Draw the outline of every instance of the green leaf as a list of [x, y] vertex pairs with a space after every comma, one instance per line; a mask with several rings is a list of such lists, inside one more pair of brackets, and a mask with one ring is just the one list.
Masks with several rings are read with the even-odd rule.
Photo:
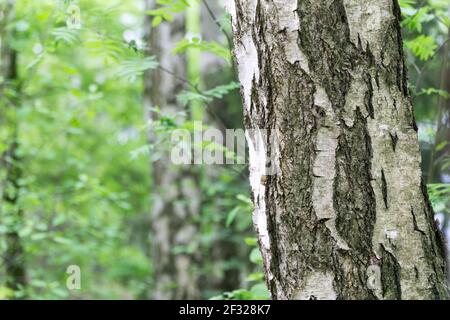
[[446, 205], [447, 202], [450, 197], [450, 184], [443, 183], [439, 183], [437, 184], [428, 184], [427, 186], [430, 199], [431, 202], [435, 211], [436, 212], [440, 212], [440, 211], [445, 209]]
[[251, 251], [250, 256], [250, 261], [255, 264], [260, 265], [261, 265], [263, 261], [262, 258], [259, 248], [255, 248]]
[[264, 279], [264, 274], [260, 272], [256, 273], [253, 273], [248, 276], [245, 280], [247, 282], [259, 281], [263, 281]]
[[258, 243], [257, 238], [245, 238], [245, 241], [248, 246], [257, 246]]
[[205, 41], [198, 38], [191, 39], [184, 39], [178, 42], [173, 50], [173, 54], [185, 53], [189, 49], [198, 49], [205, 52], [210, 52], [220, 57], [221, 57], [227, 61], [229, 61], [231, 57], [230, 50], [218, 43], [213, 41]]
[[105, 64], [106, 64], [110, 61], [120, 61], [120, 57], [123, 55], [127, 45], [122, 41], [108, 37], [108, 36], [101, 33], [96, 33], [91, 35], [85, 43], [85, 45], [89, 50], [91, 54], [104, 58]]
[[438, 152], [441, 151], [448, 145], [448, 141], [444, 141], [440, 143], [436, 146], [435, 150]]
[[447, 91], [439, 89], [433, 88], [424, 88], [426, 89], [422, 89], [422, 91], [417, 95], [429, 95], [436, 94], [440, 96], [448, 99], [449, 97], [450, 99], [450, 95]]
[[224, 97], [224, 96], [232, 91], [240, 88], [240, 84], [236, 82], [231, 82], [228, 84], [224, 85], [220, 85], [214, 88], [207, 91], [206, 90], [206, 95], [212, 97], [220, 99]]
[[425, 61], [434, 55], [436, 50], [438, 46], [436, 42], [434, 37], [425, 35], [420, 35], [414, 39], [406, 41], [405, 42], [406, 47], [416, 56], [421, 60]]
[[180, 103], [184, 105], [188, 105], [190, 102], [194, 101], [211, 102], [213, 99], [201, 93], [193, 91], [182, 91], [181, 93], [177, 95], [177, 98]]
[[428, 7], [423, 7], [417, 10], [415, 8], [409, 9], [404, 8], [403, 12], [411, 12], [411, 14], [405, 18], [402, 22], [402, 26], [407, 28], [412, 31], [416, 31], [420, 33], [422, 32], [422, 27], [423, 23], [430, 21], [435, 17], [431, 14], [429, 14], [430, 8]]
[[412, 8], [416, 5], [415, 0], [399, 0], [399, 4], [402, 9]]
[[184, 105], [186, 105], [193, 101], [211, 102], [215, 99], [220, 99], [232, 91], [236, 89], [240, 88], [240, 84], [236, 82], [231, 82], [225, 85], [220, 85], [212, 89], [205, 91], [201, 92], [193, 91], [182, 91], [182, 93], [177, 96], [178, 100]]
[[134, 81], [138, 77], [142, 75], [147, 70], [154, 69], [158, 67], [158, 63], [155, 58], [156, 57], [150, 56], [152, 57], [138, 58], [133, 58], [122, 62], [119, 68], [118, 75], [120, 77], [126, 78], [130, 82]]
[[235, 207], [233, 210], [228, 213], [226, 221], [226, 226], [228, 229], [233, 222], [236, 216], [240, 209], [240, 207]]
[[5, 300], [13, 297], [14, 295], [14, 291], [12, 289], [5, 287], [1, 286], [0, 289], [0, 300]]
[[237, 199], [249, 205], [253, 206], [253, 204], [250, 198], [244, 195], [240, 194], [236, 196]]
[[189, 5], [188, 1], [184, 0], [158, 0], [156, 1], [160, 6], [159, 8], [145, 11], [145, 14], [155, 17], [152, 22], [152, 25], [155, 26], [159, 25], [163, 20], [172, 21], [174, 17], [174, 14], [179, 13], [185, 10]]
[[161, 16], [156, 16], [152, 21], [152, 27], [156, 27], [160, 24], [162, 23], [163, 19], [163, 17]]
[[270, 294], [265, 283], [261, 283], [253, 286], [250, 290], [253, 296], [253, 299], [258, 300], [265, 300], [269, 299], [270, 295]]
[[62, 28], [56, 28], [50, 33], [54, 36], [56, 44], [57, 43], [62, 42], [68, 43], [66, 44], [72, 45], [80, 41], [79, 34], [79, 30], [65, 27], [60, 27]]

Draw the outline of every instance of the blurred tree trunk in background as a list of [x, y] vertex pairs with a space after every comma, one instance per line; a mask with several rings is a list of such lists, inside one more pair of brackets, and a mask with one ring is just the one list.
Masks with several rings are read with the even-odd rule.
[[[445, 174], [449, 180], [450, 154], [450, 97], [442, 95], [439, 98], [439, 110], [437, 118], [437, 127], [435, 141], [432, 147], [427, 180], [428, 183], [445, 183], [444, 178]], [[448, 30], [448, 35], [443, 53], [443, 58], [440, 81], [440, 88], [441, 90], [450, 94], [450, 27]], [[450, 218], [448, 209], [450, 206], [450, 199], [447, 200], [448, 204], [444, 213], [444, 217], [442, 230], [447, 230]], [[450, 6], [449, 8], [449, 17], [450, 15]]]
[[[233, 239], [233, 230], [229, 228], [223, 228], [222, 224], [217, 231], [217, 241], [211, 245], [210, 256], [214, 262], [214, 271], [220, 271], [214, 279], [210, 274], [205, 275], [203, 281], [205, 286], [212, 286], [219, 292], [231, 291], [239, 288], [241, 284], [240, 277], [242, 270], [238, 269], [233, 261], [240, 259], [245, 261], [246, 257], [241, 255], [242, 244]], [[218, 43], [226, 43], [227, 39], [217, 25], [218, 14], [224, 10], [221, 4], [216, 1], [199, 1], [197, 6], [201, 8], [197, 15], [198, 23], [201, 24], [201, 30], [197, 29], [195, 32], [202, 35], [202, 40], [211, 41]], [[227, 73], [232, 73], [232, 67], [220, 56], [209, 53], [202, 53], [199, 60], [200, 64], [200, 75], [204, 83], [207, 83], [208, 88], [213, 88], [227, 80], [231, 81], [236, 79], [230, 78], [226, 78], [227, 74], [223, 71], [231, 70]], [[242, 124], [241, 119], [236, 119], [230, 111], [231, 106], [223, 99], [216, 99], [206, 106], [207, 110], [204, 113], [204, 121], [212, 127], [221, 130], [224, 137], [226, 128], [235, 128]], [[205, 167], [205, 178], [212, 183], [219, 180], [222, 168], [218, 168], [219, 164]], [[223, 209], [215, 207], [214, 214], [219, 214]], [[220, 74], [219, 78], [216, 76]]]
[[[438, 122], [435, 143], [435, 147], [432, 154], [432, 160], [430, 165], [429, 180], [430, 182], [435, 181], [440, 181], [440, 175], [448, 169], [448, 162], [447, 164], [447, 168], [444, 168], [444, 162], [449, 161], [450, 147], [450, 99], [446, 96], [441, 95], [439, 99], [439, 105]], [[440, 89], [450, 94], [450, 27], [449, 29], [444, 50], [440, 82]]]
[[14, 19], [14, 1], [2, 1], [0, 4], [0, 36], [0, 75], [2, 79], [0, 83], [0, 92], [1, 106], [0, 115], [6, 119], [8, 128], [7, 133], [8, 137], [6, 143], [8, 147], [1, 157], [1, 164], [5, 179], [1, 181], [2, 201], [0, 211], [2, 223], [6, 224], [8, 229], [6, 236], [6, 251], [2, 258], [6, 273], [6, 286], [14, 291], [19, 290], [24, 288], [26, 280], [24, 262], [24, 254], [18, 233], [18, 229], [22, 222], [22, 213], [18, 202], [19, 200], [20, 188], [19, 182], [22, 175], [18, 153], [18, 127], [16, 111], [19, 106], [20, 87], [18, 77], [17, 52], [9, 45], [12, 39], [11, 30], [6, 26]]
[[[162, 159], [152, 162], [153, 181], [152, 240], [154, 278], [155, 290], [153, 294], [153, 299], [194, 299], [200, 297], [197, 272], [196, 253], [191, 247], [197, 243], [199, 234], [195, 219], [200, 213], [201, 197], [199, 183], [199, 177], [191, 167], [176, 166], [170, 163], [170, 159]], [[185, 110], [176, 99], [176, 94], [180, 92], [184, 84], [178, 79], [187, 77], [186, 60], [182, 55], [172, 55], [173, 44], [184, 38], [186, 33], [184, 16], [177, 15], [170, 23], [164, 22], [155, 28], [151, 27], [151, 19], [147, 18], [145, 22], [145, 38], [149, 50], [148, 54], [156, 56], [161, 66], [170, 73], [158, 69], [145, 73], [144, 105], [145, 111], [151, 121], [158, 123], [161, 115], [172, 115]], [[146, 5], [148, 10], [155, 9], [155, 1], [147, 0]], [[154, 135], [150, 133], [150, 143], [154, 143]], [[154, 111], [155, 107], [160, 107], [160, 114]], [[181, 251], [174, 254], [175, 250]]]
[[[228, 8], [233, 18], [235, 50], [242, 90], [246, 127], [250, 129], [266, 129], [269, 136], [276, 136], [277, 143], [266, 145], [266, 149], [257, 147], [264, 144], [264, 132], [249, 133], [250, 163], [250, 179], [255, 207], [254, 218], [265, 267], [267, 283], [274, 299], [444, 299], [448, 297], [446, 277], [445, 247], [430, 204], [426, 188], [421, 180], [420, 157], [417, 132], [407, 80], [400, 26], [400, 9], [396, 0], [338, 0], [333, 2], [322, 0], [278, 0], [269, 2], [256, 0], [229, 1]], [[266, 170], [275, 166], [275, 174]]]
[[[439, 105], [438, 122], [435, 143], [432, 153], [428, 177], [428, 181], [431, 183], [437, 181], [441, 181], [441, 174], [448, 171], [448, 164], [450, 152], [450, 98], [441, 95], [439, 99]], [[449, 93], [450, 93], [450, 29], [449, 27], [447, 41], [444, 50], [440, 82], [440, 89]], [[443, 167], [445, 162], [447, 162], [447, 168]]]

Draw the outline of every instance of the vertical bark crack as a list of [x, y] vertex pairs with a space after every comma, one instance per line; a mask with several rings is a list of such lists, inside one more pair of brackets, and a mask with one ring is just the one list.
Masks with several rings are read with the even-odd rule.
[[388, 202], [388, 188], [385, 173], [383, 168], [381, 171], [381, 187], [383, 199], [385, 205], [385, 209], [389, 209]]

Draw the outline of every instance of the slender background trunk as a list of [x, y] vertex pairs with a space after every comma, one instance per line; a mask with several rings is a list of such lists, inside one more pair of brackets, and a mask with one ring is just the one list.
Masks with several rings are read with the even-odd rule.
[[[202, 278], [205, 287], [211, 287], [220, 293], [234, 290], [240, 287], [241, 283], [240, 275], [241, 271], [233, 264], [233, 260], [246, 259], [242, 252], [242, 245], [233, 238], [233, 230], [223, 227], [223, 225], [217, 225], [218, 239], [212, 243], [208, 256], [213, 260], [213, 268], [214, 278], [211, 273], [205, 274]], [[203, 40], [223, 43], [227, 41], [225, 34], [217, 25], [217, 13], [222, 12], [221, 4], [216, 1], [205, 1], [198, 1], [198, 5], [200, 10], [197, 15], [198, 23], [202, 27], [193, 32], [201, 33]], [[224, 137], [226, 128], [235, 128], [241, 119], [235, 119], [230, 109], [230, 105], [225, 101], [221, 99], [216, 99], [209, 104], [202, 106], [203, 119], [206, 124], [214, 128], [221, 130]], [[232, 71], [232, 66], [228, 65], [222, 57], [209, 53], [202, 53], [198, 60], [200, 62], [202, 83], [207, 90], [223, 83], [223, 79], [219, 79], [220, 83], [214, 83], [218, 81], [216, 75], [221, 74], [228, 68]], [[223, 169], [220, 165], [204, 166], [204, 176], [208, 183], [215, 183], [220, 180], [220, 176]], [[226, 214], [215, 199], [205, 198], [202, 204], [202, 209], [208, 205], [204, 202], [215, 201], [215, 206], [210, 209], [214, 215], [222, 214]]]
[[[449, 160], [450, 152], [450, 98], [442, 96], [440, 96], [439, 101], [438, 123], [434, 147], [431, 153], [430, 165], [428, 175], [428, 180], [430, 183], [442, 180], [440, 175], [448, 170], [448, 168], [444, 168], [444, 161]], [[447, 41], [444, 50], [440, 81], [440, 89], [450, 94], [450, 29], [449, 27]], [[440, 147], [441, 143], [445, 146]], [[450, 15], [450, 7], [449, 9], [449, 17]]]
[[[427, 178], [429, 183], [445, 183], [444, 179], [444, 175], [449, 173], [450, 153], [450, 98], [448, 97], [440, 96], [439, 98], [436, 137], [431, 152], [428, 175]], [[448, 32], [447, 42], [444, 49], [443, 61], [442, 65], [440, 81], [440, 89], [450, 94], [450, 29], [449, 27]], [[450, 199], [447, 199], [447, 204], [443, 212], [444, 216], [441, 229], [443, 230], [447, 230], [449, 226], [450, 212], [448, 208], [450, 208]], [[450, 5], [448, 12], [450, 17]], [[447, 256], [447, 258], [447, 264], [449, 261]]]
[[[10, 31], [5, 27], [14, 19], [14, 2], [10, 1], [5, 3], [0, 4], [0, 13], [2, 17], [0, 28], [1, 37], [0, 50], [0, 68], [3, 81], [0, 85], [1, 105], [2, 109], [0, 113], [7, 117], [7, 124], [10, 129], [7, 143], [8, 147], [2, 156], [1, 163], [6, 176], [1, 189], [2, 193], [1, 216], [8, 226], [8, 230], [6, 234], [6, 251], [3, 258], [6, 274], [6, 286], [15, 291], [24, 289], [26, 281], [24, 262], [24, 254], [22, 245], [18, 233], [23, 217], [19, 202], [20, 188], [19, 182], [22, 175], [22, 170], [20, 166], [20, 159], [17, 152], [19, 147], [18, 136], [18, 131], [19, 125], [17, 119], [16, 111], [20, 104], [19, 97], [20, 86], [18, 76], [17, 52], [7, 44], [11, 42], [7, 40], [11, 36]], [[15, 94], [7, 93], [7, 90], [13, 92]]]
[[[153, 182], [152, 239], [154, 277], [156, 287], [152, 298], [159, 299], [192, 299], [199, 298], [197, 263], [196, 251], [190, 252], [189, 247], [197, 241], [198, 232], [195, 218], [200, 212], [200, 205], [201, 197], [199, 185], [199, 176], [190, 167], [175, 166], [171, 164], [170, 159], [165, 158], [152, 162]], [[150, 55], [156, 55], [161, 66], [170, 73], [160, 69], [145, 73], [145, 82], [144, 103], [145, 111], [151, 121], [158, 122], [161, 115], [173, 115], [184, 110], [176, 99], [176, 94], [180, 92], [184, 85], [176, 77], [186, 79], [187, 73], [186, 60], [180, 55], [174, 56], [171, 51], [174, 44], [185, 37], [185, 18], [178, 14], [171, 23], [163, 23], [155, 28], [151, 27], [151, 18], [147, 18], [145, 24], [146, 40]], [[147, 1], [147, 9], [155, 9], [154, 1]], [[151, 143], [155, 142], [155, 136], [151, 135], [149, 139]], [[157, 107], [161, 109], [160, 115], [153, 111]], [[176, 249], [181, 249], [181, 253], [175, 253]]]
[[[407, 81], [400, 25], [400, 9], [396, 0], [337, 0], [333, 1], [317, 0], [234, 0], [227, 4], [233, 20], [235, 50], [242, 90], [246, 128], [267, 130], [269, 136], [276, 136], [278, 142], [261, 150], [262, 134], [249, 135], [250, 159], [250, 177], [255, 207], [254, 220], [264, 261], [267, 283], [274, 299], [443, 299], [448, 297], [446, 277], [445, 248], [441, 234], [436, 224], [425, 186], [421, 180], [420, 157], [416, 126]], [[277, 169], [274, 175], [267, 171], [268, 165]]]

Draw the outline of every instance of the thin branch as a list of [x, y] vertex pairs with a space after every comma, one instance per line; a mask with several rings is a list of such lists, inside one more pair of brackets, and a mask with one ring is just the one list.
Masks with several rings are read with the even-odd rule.
[[[192, 88], [195, 92], [203, 96], [207, 96], [203, 91], [198, 88], [198, 86], [187, 79], [179, 76], [177, 74], [170, 70], [164, 67], [160, 66], [158, 68], [162, 71], [170, 75], [176, 79], [177, 80], [187, 85]], [[224, 128], [222, 129], [226, 129], [226, 127], [222, 120], [217, 114], [214, 110], [214, 109], [208, 102], [204, 101], [203, 101], [206, 106], [206, 111]]]
[[170, 75], [176, 79], [177, 80], [191, 87], [197, 91], [198, 91], [197, 86], [185, 78], [179, 76], [174, 72], [164, 67], [159, 65], [158, 68], [159, 69], [164, 72]]
[[230, 51], [232, 50], [232, 41], [231, 37], [226, 31], [223, 27], [213, 11], [206, 0], [202, 0], [203, 3], [209, 14], [214, 22], [222, 32], [225, 36], [227, 40]]

